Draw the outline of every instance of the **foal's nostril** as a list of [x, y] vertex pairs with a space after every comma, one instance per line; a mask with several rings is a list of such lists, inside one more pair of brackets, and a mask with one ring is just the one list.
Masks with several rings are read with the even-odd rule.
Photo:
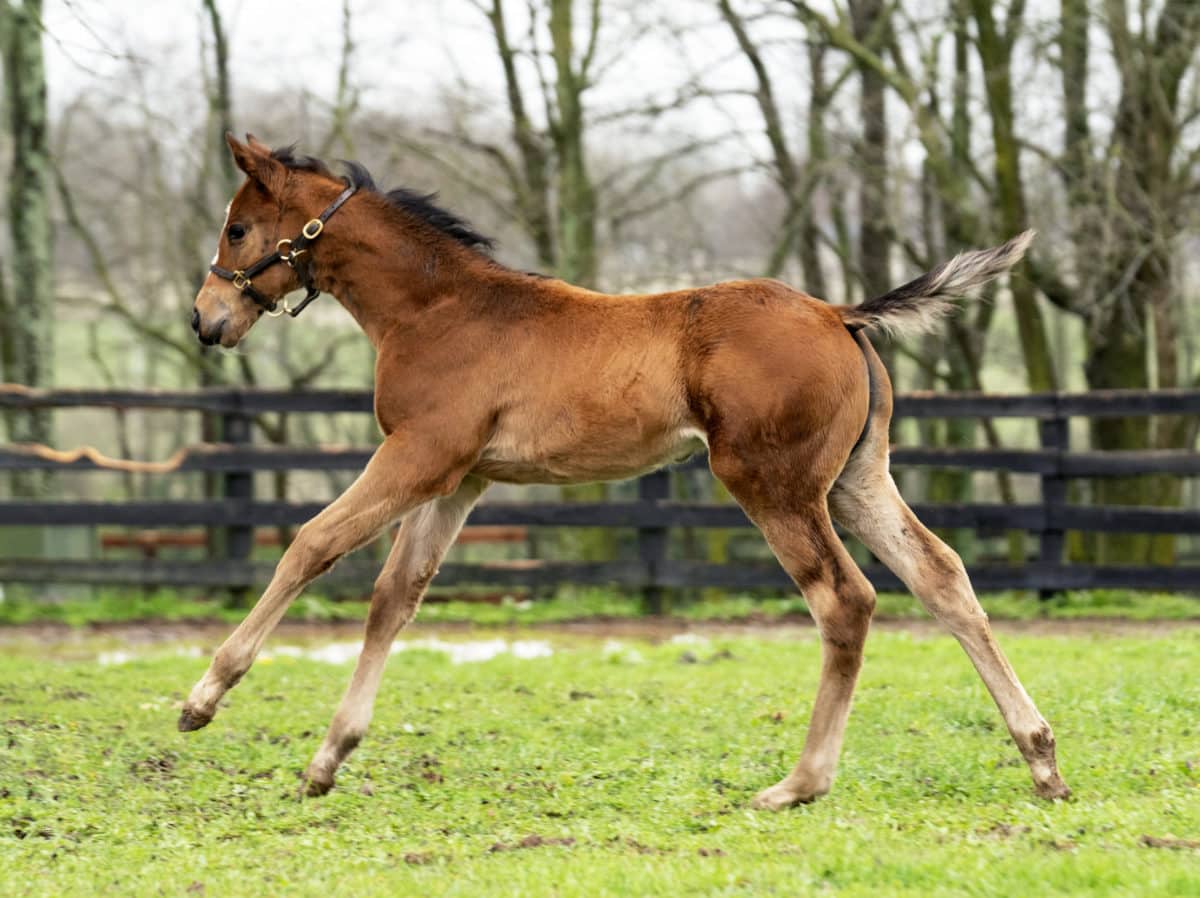
[[220, 342], [221, 336], [228, 321], [224, 318], [214, 327], [209, 328], [206, 332], [198, 327], [196, 331], [198, 338], [203, 345], [210, 346], [216, 345]]
[[194, 332], [199, 333], [200, 325], [200, 316], [198, 310], [194, 308], [191, 320], [191, 326]]

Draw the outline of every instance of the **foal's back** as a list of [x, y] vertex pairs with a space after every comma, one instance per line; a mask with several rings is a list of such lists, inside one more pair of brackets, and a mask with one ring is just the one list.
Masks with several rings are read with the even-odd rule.
[[[753, 441], [757, 454], [782, 440], [806, 439], [829, 430], [831, 419], [846, 420], [845, 433], [857, 432], [865, 419], [868, 392], [862, 355], [838, 314], [831, 308], [774, 280], [753, 280], [653, 295], [615, 296], [593, 293], [553, 282], [538, 286], [547, 296], [501, 326], [478, 362], [501, 373], [495, 386], [496, 422], [476, 471], [492, 479], [516, 482], [562, 482], [629, 477], [688, 455], [714, 440]], [[842, 451], [834, 453], [843, 463], [853, 436]]]

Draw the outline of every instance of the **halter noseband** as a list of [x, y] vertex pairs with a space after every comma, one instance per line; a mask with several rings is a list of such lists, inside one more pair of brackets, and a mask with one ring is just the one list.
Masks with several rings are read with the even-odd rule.
[[[312, 219], [305, 224], [296, 238], [278, 240], [274, 251], [262, 257], [245, 269], [228, 270], [213, 263], [209, 270], [218, 277], [232, 282], [235, 287], [262, 308], [266, 314], [274, 317], [285, 313], [294, 318], [321, 294], [312, 282], [307, 262], [299, 257], [308, 254], [308, 248], [321, 234], [327, 221], [357, 190], [356, 185], [350, 185], [316, 218]], [[303, 300], [296, 307], [289, 307], [286, 300], [277, 311], [278, 301], [269, 299], [253, 286], [252, 278], [280, 261], [294, 270], [307, 291]]]

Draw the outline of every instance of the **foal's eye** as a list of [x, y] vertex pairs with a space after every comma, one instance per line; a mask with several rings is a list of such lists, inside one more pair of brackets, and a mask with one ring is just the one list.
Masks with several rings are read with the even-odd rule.
[[244, 238], [247, 229], [241, 224], [235, 223], [229, 226], [227, 230], [228, 239], [233, 243], [237, 242]]

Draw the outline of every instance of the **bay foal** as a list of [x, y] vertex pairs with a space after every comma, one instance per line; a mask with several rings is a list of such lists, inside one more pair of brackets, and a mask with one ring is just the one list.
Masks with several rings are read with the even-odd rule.
[[861, 539], [958, 638], [992, 694], [1043, 798], [1064, 798], [1069, 790], [1056, 769], [1054, 737], [994, 639], [958, 556], [918, 521], [898, 493], [888, 470], [889, 377], [864, 333], [872, 327], [917, 332], [930, 326], [952, 298], [1004, 272], [1021, 257], [1032, 235], [1024, 234], [995, 249], [965, 254], [897, 289], [854, 308], [835, 308], [773, 280], [740, 281], [656, 295], [612, 296], [504, 268], [485, 253], [489, 243], [464, 222], [409, 191], [378, 192], [361, 166], [350, 166], [349, 187], [317, 161], [228, 137], [229, 147], [247, 178], [230, 205], [211, 274], [196, 297], [193, 325], [202, 341], [234, 347], [267, 309], [300, 284], [335, 295], [376, 349], [375, 412], [385, 438], [362, 474], [345, 493], [299, 531], [258, 603], [221, 648], [185, 703], [178, 727], [194, 731], [210, 722], [223, 695], [243, 676], [289, 604], [308, 583], [397, 520], [403, 523], [373, 591], [361, 656], [323, 743], [304, 773], [307, 794], [322, 794], [332, 786], [337, 768], [365, 734], [391, 641], [413, 615], [446, 550], [489, 482], [566, 483], [633, 477], [707, 446], [712, 469], [760, 530], [802, 592], [821, 632], [823, 651], [821, 676], [804, 750], [792, 772], [754, 799], [757, 807], [780, 809], [825, 794], [833, 779], [876, 596], [834, 533], [834, 519]]

